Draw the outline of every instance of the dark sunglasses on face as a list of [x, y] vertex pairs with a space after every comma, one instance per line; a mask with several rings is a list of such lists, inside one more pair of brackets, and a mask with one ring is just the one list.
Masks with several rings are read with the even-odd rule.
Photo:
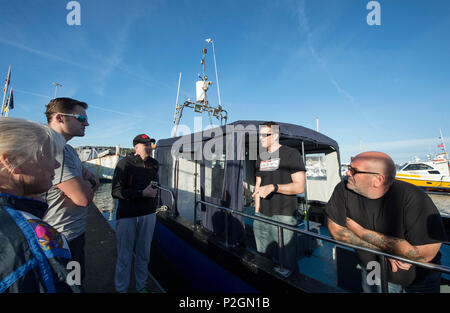
[[351, 166], [348, 166], [348, 170], [351, 174], [353, 176], [357, 174], [375, 174], [380, 175], [380, 173], [373, 172], [361, 171], [360, 171], [356, 169]]
[[79, 122], [84, 123], [88, 121], [88, 120], [87, 116], [83, 115], [72, 114], [66, 113], [58, 113], [62, 115], [75, 117]]
[[272, 135], [271, 133], [267, 133], [267, 134], [262, 133], [261, 132], [260, 137], [264, 138], [268, 137]]

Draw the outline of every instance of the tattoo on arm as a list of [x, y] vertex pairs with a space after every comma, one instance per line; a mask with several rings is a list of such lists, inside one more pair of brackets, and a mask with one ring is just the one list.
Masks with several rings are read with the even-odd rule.
[[337, 238], [342, 241], [355, 245], [360, 246], [366, 248], [368, 248], [379, 251], [381, 250], [380, 248], [360, 238], [347, 228], [341, 228], [337, 233]]
[[401, 239], [394, 238], [372, 233], [363, 234], [362, 239], [374, 245], [389, 253], [393, 253], [394, 251], [394, 246], [397, 245], [400, 240]]
[[414, 261], [422, 261], [426, 260], [421, 256], [420, 257], [419, 251], [405, 240], [381, 234], [372, 231], [367, 233], [362, 236], [362, 239], [378, 247], [382, 250], [386, 252], [404, 257]]

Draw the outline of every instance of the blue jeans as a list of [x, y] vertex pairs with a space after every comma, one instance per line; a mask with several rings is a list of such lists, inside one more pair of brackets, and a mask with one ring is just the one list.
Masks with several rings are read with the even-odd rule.
[[[268, 258], [277, 260], [279, 259], [278, 246], [278, 227], [256, 220], [255, 219], [253, 226], [254, 235], [258, 252], [263, 254]], [[296, 273], [298, 271], [297, 256], [297, 245], [296, 236], [294, 232], [284, 229], [283, 230], [284, 248], [283, 265]], [[297, 220], [294, 216], [274, 215], [270, 217], [255, 212], [255, 215], [271, 219], [276, 221], [294, 226], [297, 226]]]
[[132, 258], [134, 253], [135, 257], [134, 268], [136, 284], [136, 290], [140, 292], [146, 285], [146, 281], [148, 277], [148, 266], [150, 259], [150, 251], [152, 239], [156, 221], [156, 213], [143, 216], [118, 219], [116, 222], [117, 260], [115, 275], [115, 287], [117, 292], [125, 294], [128, 290], [130, 279]]

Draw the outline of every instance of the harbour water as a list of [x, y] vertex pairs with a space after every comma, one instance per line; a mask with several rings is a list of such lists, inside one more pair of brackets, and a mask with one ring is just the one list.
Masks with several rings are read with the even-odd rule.
[[[105, 218], [109, 223], [114, 230], [115, 228], [115, 216], [117, 204], [118, 201], [113, 199], [111, 195], [112, 183], [102, 183], [99, 187], [95, 194], [94, 198], [94, 202]], [[450, 217], [450, 195], [428, 194], [433, 201], [439, 210], [441, 215], [446, 217]]]
[[118, 200], [113, 199], [111, 195], [112, 183], [101, 183], [94, 195], [94, 199], [93, 201], [97, 207], [113, 229], [115, 229], [115, 217], [117, 204]]

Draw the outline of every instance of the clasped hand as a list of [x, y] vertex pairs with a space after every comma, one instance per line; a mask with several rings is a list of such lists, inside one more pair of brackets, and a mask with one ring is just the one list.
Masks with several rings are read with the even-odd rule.
[[154, 198], [157, 194], [158, 189], [157, 188], [154, 184], [154, 182], [152, 182], [142, 191], [142, 195], [145, 197], [149, 197]]
[[265, 198], [274, 191], [274, 187], [271, 183], [271, 185], [267, 185], [261, 186], [257, 189], [255, 191], [252, 195], [253, 198], [257, 197], [264, 198]]

